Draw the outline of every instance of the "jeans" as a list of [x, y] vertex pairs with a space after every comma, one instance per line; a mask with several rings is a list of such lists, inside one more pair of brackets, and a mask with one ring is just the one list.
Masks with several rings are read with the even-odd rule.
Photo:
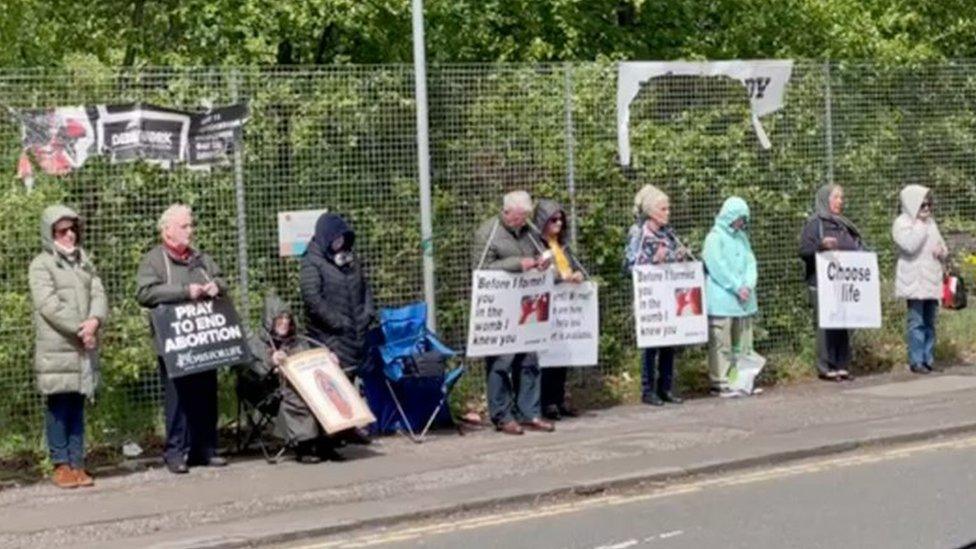
[[654, 394], [662, 395], [671, 392], [673, 383], [674, 347], [645, 348], [642, 357], [642, 369], [641, 373], [642, 389], [642, 396], [646, 398]]
[[487, 385], [487, 399], [492, 422], [498, 425], [514, 420], [524, 422], [539, 418], [541, 414], [540, 393], [540, 372], [535, 353], [514, 354], [486, 357]]
[[67, 464], [76, 469], [83, 468], [85, 455], [84, 444], [84, 403], [85, 397], [81, 393], [73, 392], [48, 395], [45, 416], [45, 427], [47, 443], [49, 448], [51, 462], [56, 465]]
[[906, 338], [908, 350], [908, 357], [910, 365], [932, 365], [934, 361], [934, 350], [936, 338], [935, 326], [938, 307], [938, 300], [933, 299], [917, 300], [909, 299], [907, 303], [907, 329]]

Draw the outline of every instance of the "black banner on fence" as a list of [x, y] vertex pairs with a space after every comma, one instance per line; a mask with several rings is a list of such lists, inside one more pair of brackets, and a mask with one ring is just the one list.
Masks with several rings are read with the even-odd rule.
[[174, 378], [247, 362], [253, 359], [248, 348], [244, 329], [231, 301], [223, 296], [212, 300], [160, 305], [150, 311], [158, 350], [163, 358], [169, 377]]
[[187, 161], [190, 168], [208, 168], [213, 165], [228, 164], [230, 158], [238, 148], [242, 138], [242, 128], [249, 116], [248, 105], [240, 104], [230, 106], [214, 108], [208, 112], [191, 114]]
[[100, 152], [109, 156], [111, 163], [135, 161], [141, 159], [166, 166], [183, 160], [189, 132], [190, 118], [189, 113], [167, 109], [158, 106], [137, 104], [98, 105], [99, 116], [96, 125], [98, 132], [98, 144]]

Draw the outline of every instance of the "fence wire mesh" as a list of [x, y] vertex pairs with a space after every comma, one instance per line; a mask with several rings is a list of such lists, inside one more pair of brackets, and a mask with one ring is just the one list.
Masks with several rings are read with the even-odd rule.
[[[645, 86], [631, 108], [632, 168], [621, 169], [616, 154], [616, 65], [608, 63], [549, 65], [448, 65], [429, 68], [435, 259], [439, 330], [452, 345], [463, 347], [467, 318], [472, 232], [480, 221], [498, 212], [502, 193], [519, 188], [575, 206], [576, 249], [588, 270], [602, 281], [600, 380], [635, 368], [630, 282], [620, 272], [633, 195], [642, 184], [653, 181], [671, 195], [674, 227], [683, 240], [697, 251], [724, 198], [737, 193], [753, 207], [751, 238], [760, 263], [760, 349], [768, 354], [796, 355], [809, 346], [811, 320], [795, 252], [798, 232], [818, 186], [833, 179], [847, 188], [849, 216], [861, 225], [889, 275], [893, 260], [889, 231], [901, 186], [918, 182], [934, 188], [943, 233], [975, 233], [976, 63], [960, 61], [917, 68], [891, 68], [868, 63], [796, 63], [783, 110], [763, 119], [774, 146], [763, 151], [750, 125], [746, 92], [737, 82], [719, 78], [659, 77]], [[390, 306], [422, 299], [422, 269], [412, 69], [410, 65], [290, 68], [221, 68], [47, 71], [0, 71], [0, 104], [20, 108], [142, 101], [182, 109], [247, 99], [253, 111], [239, 165], [205, 174], [136, 164], [112, 165], [99, 157], [62, 179], [40, 176], [35, 191], [28, 193], [12, 175], [20, 152], [19, 127], [0, 125], [0, 166], [9, 166], [9, 183], [0, 206], [0, 424], [0, 447], [40, 441], [42, 401], [33, 388], [31, 307], [26, 266], [39, 250], [38, 218], [45, 205], [60, 201], [77, 208], [86, 220], [85, 240], [109, 293], [112, 313], [102, 350], [103, 384], [88, 421], [94, 438], [116, 443], [158, 429], [159, 385], [144, 316], [134, 299], [138, 258], [156, 241], [155, 219], [170, 202], [184, 201], [194, 205], [199, 246], [213, 254], [233, 283], [235, 297], [253, 323], [259, 319], [263, 293], [273, 288], [299, 311], [298, 259], [278, 256], [276, 212], [327, 208], [350, 218], [380, 306]], [[233, 411], [232, 384], [225, 380], [222, 391], [224, 413]], [[468, 394], [479, 393], [483, 375], [467, 375]], [[702, 360], [692, 351], [684, 363]]]

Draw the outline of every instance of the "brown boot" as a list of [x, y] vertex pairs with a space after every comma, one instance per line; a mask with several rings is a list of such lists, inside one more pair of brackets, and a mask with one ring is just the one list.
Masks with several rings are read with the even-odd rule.
[[89, 487], [94, 485], [94, 482], [91, 476], [87, 474], [85, 470], [81, 468], [73, 469], [77, 483], [78, 487]]
[[503, 433], [511, 435], [523, 435], [523, 430], [516, 421], [511, 420], [506, 422], [496, 425], [496, 430], [500, 431]]
[[67, 489], [76, 488], [78, 485], [78, 481], [73, 471], [69, 465], [65, 464], [61, 464], [56, 467], [52, 476], [52, 482], [60, 488]]
[[531, 430], [545, 432], [552, 432], [555, 430], [555, 426], [553, 423], [543, 420], [540, 418], [535, 418], [530, 421], [521, 423], [525, 428]]

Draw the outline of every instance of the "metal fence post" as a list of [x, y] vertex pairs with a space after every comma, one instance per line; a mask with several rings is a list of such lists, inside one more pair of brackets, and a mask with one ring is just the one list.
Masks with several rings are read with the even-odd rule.
[[[245, 327], [249, 327], [250, 312], [248, 260], [246, 221], [246, 206], [244, 180], [243, 150], [243, 139], [239, 147], [235, 147], [233, 159], [236, 202], [237, 238], [238, 242], [238, 268], [239, 274], [241, 317]], [[237, 103], [239, 96], [239, 73], [234, 69], [229, 76], [229, 83], [232, 102]]]
[[570, 236], [573, 247], [577, 250], [577, 219], [575, 177], [575, 135], [572, 109], [573, 105], [572, 96], [572, 64], [566, 63], [564, 67], [564, 99], [565, 123], [566, 162], [567, 162], [566, 181], [570, 204]]
[[433, 248], [432, 210], [428, 110], [425, 45], [424, 35], [423, 0], [412, 0], [412, 20], [416, 110], [418, 171], [421, 217], [421, 248], [423, 256], [423, 273], [424, 295], [428, 310], [427, 325], [431, 331], [436, 331], [436, 304], [435, 271]]
[[826, 184], [834, 184], [834, 156], [833, 137], [832, 114], [832, 95], [831, 78], [830, 61], [826, 61], [823, 66], [825, 85], [824, 89], [825, 103], [825, 135], [827, 170], [827, 179]]

